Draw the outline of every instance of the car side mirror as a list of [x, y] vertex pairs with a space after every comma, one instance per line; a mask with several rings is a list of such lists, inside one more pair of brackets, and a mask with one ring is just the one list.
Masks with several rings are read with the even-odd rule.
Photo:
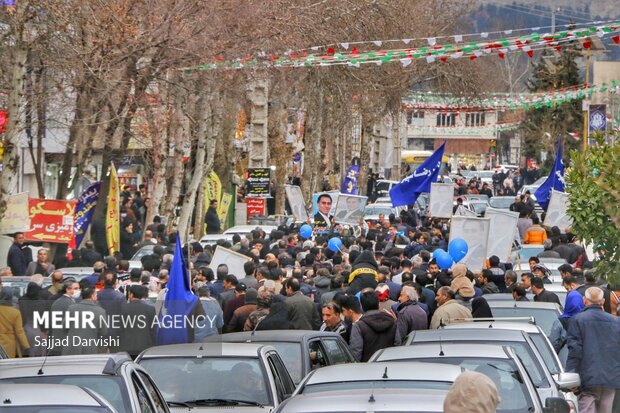
[[543, 410], [544, 413], [570, 413], [570, 407], [568, 403], [564, 398], [558, 397], [550, 397], [545, 400], [545, 406]]
[[580, 377], [578, 373], [568, 372], [564, 372], [558, 374], [554, 376], [554, 380], [560, 389], [564, 391], [569, 391], [581, 385]]

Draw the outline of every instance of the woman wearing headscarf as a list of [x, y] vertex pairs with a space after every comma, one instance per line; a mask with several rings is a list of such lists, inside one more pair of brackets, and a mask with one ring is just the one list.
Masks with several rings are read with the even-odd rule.
[[580, 312], [585, 306], [582, 295], [576, 290], [568, 292], [566, 299], [563, 313], [555, 320], [552, 326], [550, 336], [551, 342], [556, 352], [560, 355], [560, 352], [565, 346], [567, 339], [567, 331], [572, 317]]
[[29, 344], [23, 328], [22, 319], [20, 311], [12, 306], [12, 300], [13, 296], [11, 288], [5, 287], [0, 290], [0, 345], [3, 347], [9, 358], [21, 357], [22, 353], [22, 348], [26, 350], [29, 349]]
[[444, 403], [444, 413], [494, 413], [501, 400], [494, 382], [484, 374], [472, 371], [465, 371], [457, 377], [446, 396]]
[[481, 297], [473, 298], [472, 305], [472, 314], [473, 318], [493, 318], [493, 314], [489, 305], [485, 298]]
[[46, 332], [40, 328], [34, 328], [34, 316], [35, 312], [41, 314], [49, 311], [52, 301], [44, 298], [43, 288], [37, 282], [30, 282], [27, 287], [25, 294], [17, 300], [22, 319], [24, 328], [30, 347], [30, 357], [41, 356], [45, 356], [46, 350], [46, 346], [42, 345], [42, 340], [48, 337]]

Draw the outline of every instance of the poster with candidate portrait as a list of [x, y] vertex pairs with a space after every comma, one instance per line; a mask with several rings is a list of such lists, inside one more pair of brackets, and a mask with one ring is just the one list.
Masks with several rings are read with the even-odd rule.
[[364, 196], [349, 195], [341, 194], [337, 198], [337, 203], [334, 215], [336, 224], [359, 225], [362, 218], [363, 218], [367, 200], [368, 198]]
[[468, 248], [468, 254], [459, 262], [466, 265], [472, 272], [481, 271], [484, 267], [487, 257], [488, 242], [490, 225], [490, 219], [486, 218], [480, 218], [455, 216], [451, 218], [450, 239], [461, 238], [467, 242]]
[[288, 202], [296, 222], [305, 222], [309, 219], [302, 193], [300, 186], [285, 185], [285, 191]]
[[452, 217], [453, 207], [454, 188], [453, 184], [431, 183], [430, 200], [430, 204], [429, 211], [432, 217], [447, 218]]
[[490, 218], [490, 226], [487, 253], [487, 257], [495, 256], [499, 257], [501, 262], [505, 262], [510, 256], [516, 233], [519, 214], [515, 212], [488, 207], [485, 213], [485, 218]]
[[552, 227], [557, 226], [564, 233], [568, 228], [572, 227], [572, 219], [568, 214], [569, 198], [567, 193], [554, 190], [552, 192], [544, 222], [544, 226]]
[[318, 227], [329, 227], [332, 225], [327, 218], [334, 216], [338, 198], [340, 194], [337, 190], [328, 192], [317, 193], [313, 194], [313, 207], [314, 225]]

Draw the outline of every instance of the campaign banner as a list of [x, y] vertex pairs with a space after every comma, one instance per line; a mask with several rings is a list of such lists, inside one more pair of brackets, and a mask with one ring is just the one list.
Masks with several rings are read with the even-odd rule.
[[209, 266], [215, 273], [219, 265], [226, 264], [228, 268], [228, 274], [234, 275], [239, 279], [245, 277], [244, 264], [252, 259], [247, 256], [223, 247], [217, 245]]
[[306, 209], [302, 191], [299, 186], [289, 185], [285, 185], [285, 191], [288, 202], [296, 222], [307, 222], [309, 217]]
[[217, 211], [221, 224], [225, 223], [230, 205], [232, 201], [232, 195], [228, 193], [223, 193], [221, 197], [221, 200], [218, 207], [218, 211]]
[[29, 202], [29, 192], [25, 192], [9, 196], [7, 202], [7, 208], [3, 218], [0, 222], [0, 234], [12, 234], [18, 232], [26, 232], [30, 227], [30, 221], [28, 204]]
[[452, 216], [453, 208], [454, 188], [453, 184], [435, 183], [431, 183], [429, 211], [432, 217], [449, 218]]
[[31, 198], [28, 203], [28, 209], [30, 220], [30, 227], [28, 231], [24, 233], [26, 242], [27, 241], [61, 243], [67, 243], [71, 240], [73, 236], [75, 201], [51, 200]]
[[352, 195], [357, 194], [358, 188], [359, 164], [351, 165], [347, 172], [342, 186], [341, 193], [346, 194]]
[[607, 124], [606, 109], [606, 105], [589, 105], [589, 113], [588, 126], [590, 136], [594, 131], [606, 131]]
[[472, 272], [480, 271], [484, 268], [487, 257], [488, 242], [490, 225], [490, 219], [486, 218], [480, 218], [453, 216], [451, 220], [450, 235], [450, 240], [457, 238], [462, 238], [467, 242], [468, 248], [468, 254], [459, 262], [466, 265]]
[[568, 193], [552, 190], [552, 192], [544, 222], [544, 225], [550, 227], [557, 226], [563, 232], [572, 227], [573, 222], [571, 217], [568, 214], [568, 208], [570, 203]]
[[222, 188], [221, 181], [218, 175], [214, 171], [210, 171], [212, 172], [206, 177], [205, 182], [205, 204], [208, 208], [210, 200], [217, 200], [219, 204], [221, 200], [222, 194]]
[[120, 250], [120, 191], [118, 178], [116, 169], [113, 163], [111, 163], [109, 171], [110, 171], [110, 177], [106, 218], [106, 237], [108, 252], [111, 255]]
[[517, 229], [517, 222], [520, 215], [515, 212], [488, 207], [485, 213], [485, 218], [490, 218], [490, 226], [487, 253], [487, 258], [494, 255], [500, 258], [500, 262], [505, 262], [510, 257]]
[[246, 198], [247, 219], [248, 223], [252, 216], [262, 215], [266, 215], [266, 198]]
[[270, 190], [269, 186], [270, 180], [270, 175], [271, 171], [270, 168], [248, 168], [247, 188], [247, 192], [246, 197], [256, 198], [261, 197], [270, 197]]
[[73, 230], [74, 238], [71, 242], [71, 248], [75, 249], [80, 247], [85, 235], [92, 220], [97, 202], [100, 195], [101, 186], [101, 182], [94, 182], [78, 197], [75, 209], [74, 226]]

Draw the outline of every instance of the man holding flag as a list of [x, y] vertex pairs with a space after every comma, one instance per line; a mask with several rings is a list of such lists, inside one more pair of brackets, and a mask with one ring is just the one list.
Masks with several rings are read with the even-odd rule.
[[409, 176], [404, 179], [399, 183], [393, 186], [390, 192], [390, 196], [392, 203], [392, 207], [409, 205], [413, 205], [421, 193], [430, 192], [432, 183], [436, 182], [441, 168], [441, 163], [445, 148], [446, 141]]
[[191, 290], [188, 270], [182, 250], [181, 241], [177, 233], [174, 256], [167, 285], [164, 302], [158, 318], [158, 325], [156, 336], [157, 345], [162, 345], [184, 343], [194, 342], [194, 326], [198, 323], [202, 325], [211, 321], [206, 317], [203, 307], [198, 299]]
[[535, 191], [534, 196], [541, 207], [546, 211], [549, 203], [552, 191], [552, 189], [563, 193], [565, 189], [564, 172], [564, 165], [562, 159], [561, 139], [558, 139], [558, 144], [555, 162], [549, 176], [541, 186]]

